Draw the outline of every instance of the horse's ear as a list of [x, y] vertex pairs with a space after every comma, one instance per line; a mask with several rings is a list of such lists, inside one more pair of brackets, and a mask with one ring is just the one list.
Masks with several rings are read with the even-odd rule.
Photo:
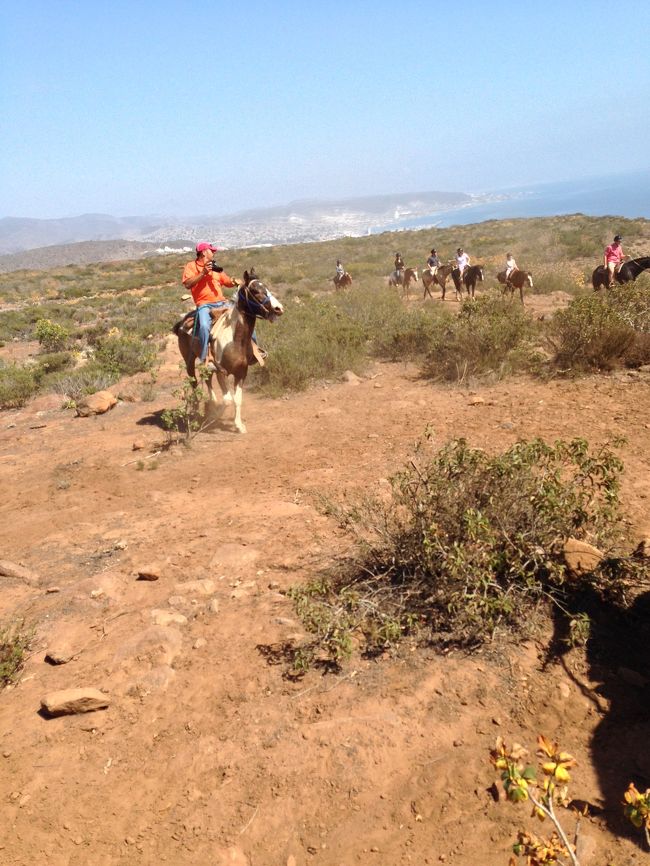
[[247, 286], [250, 280], [250, 275], [248, 271], [249, 270], [245, 270], [243, 276], [245, 286], [246, 284]]

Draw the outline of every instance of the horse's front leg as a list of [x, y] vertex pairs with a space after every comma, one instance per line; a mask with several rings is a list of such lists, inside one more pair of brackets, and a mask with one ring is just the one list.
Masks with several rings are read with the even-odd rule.
[[241, 409], [242, 403], [244, 378], [235, 378], [234, 389], [234, 399], [235, 413], [234, 424], [239, 433], [246, 433], [246, 428], [241, 419]]

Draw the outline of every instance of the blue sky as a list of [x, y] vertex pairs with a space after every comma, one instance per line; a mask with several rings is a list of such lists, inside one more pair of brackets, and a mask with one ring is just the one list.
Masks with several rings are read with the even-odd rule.
[[650, 65], [650, 5], [646, 2], [475, 2], [328, 0], [224, 3], [207, 0], [95, 0], [2, 0], [0, 7], [0, 216], [52, 218], [94, 212], [116, 214], [213, 215], [307, 198], [330, 198], [436, 189], [469, 192], [648, 168]]

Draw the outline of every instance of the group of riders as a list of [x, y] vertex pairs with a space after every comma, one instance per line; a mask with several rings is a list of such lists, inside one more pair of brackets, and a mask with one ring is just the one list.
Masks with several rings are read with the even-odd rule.
[[[607, 246], [604, 253], [604, 267], [607, 273], [607, 284], [609, 288], [614, 284], [616, 275], [627, 257], [623, 253], [621, 245], [622, 237], [617, 234], [612, 243]], [[470, 257], [462, 247], [458, 247], [456, 252], [455, 259], [450, 260], [448, 264], [453, 264], [458, 270], [460, 279], [462, 279], [465, 269], [470, 266]], [[434, 279], [442, 263], [436, 249], [432, 248], [426, 262], [426, 267]], [[395, 254], [394, 263], [394, 275], [398, 284], [403, 282], [406, 267], [401, 254], [398, 250]], [[508, 252], [506, 256], [505, 267], [505, 284], [508, 285], [510, 277], [518, 268], [516, 261], [512, 253]], [[337, 258], [336, 267], [335, 284], [339, 285], [343, 277], [348, 275], [341, 261]]]

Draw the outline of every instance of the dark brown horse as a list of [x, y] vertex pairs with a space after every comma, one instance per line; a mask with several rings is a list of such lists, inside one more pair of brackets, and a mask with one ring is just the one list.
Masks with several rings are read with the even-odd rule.
[[[213, 376], [216, 374], [225, 405], [235, 404], [234, 425], [239, 432], [243, 433], [247, 431], [241, 419], [241, 408], [243, 388], [249, 366], [256, 361], [253, 351], [252, 338], [256, 319], [261, 318], [272, 321], [283, 313], [283, 307], [260, 280], [247, 271], [244, 274], [244, 282], [233, 297], [232, 304], [227, 310], [211, 310], [212, 322], [209, 341], [209, 358], [214, 364], [214, 369], [208, 379], [210, 405], [217, 406], [217, 401], [213, 386]], [[200, 354], [199, 340], [193, 335], [194, 311], [177, 322], [172, 329], [178, 338], [179, 347], [194, 388], [198, 385], [196, 374], [196, 361]], [[229, 374], [234, 378], [234, 395], [229, 392], [228, 381]]]
[[391, 273], [389, 277], [389, 286], [402, 286], [404, 290], [404, 295], [407, 299], [409, 296], [409, 289], [411, 281], [418, 282], [418, 272], [416, 268], [405, 268], [401, 273], [396, 270]]
[[484, 280], [482, 264], [481, 265], [467, 266], [463, 271], [462, 280], [459, 267], [454, 267], [451, 273], [452, 279], [454, 283], [456, 298], [458, 300], [462, 299], [462, 294], [463, 284], [466, 287], [468, 296], [474, 298], [476, 282]]
[[504, 287], [503, 292], [509, 291], [512, 298], [513, 297], [515, 288], [519, 290], [520, 298], [522, 305], [524, 302], [523, 293], [524, 285], [532, 289], [533, 285], [532, 273], [523, 270], [515, 269], [506, 280], [506, 271], [502, 271], [497, 274], [497, 279]]
[[432, 276], [428, 268], [424, 269], [422, 273], [422, 280], [424, 288], [423, 299], [428, 295], [432, 298], [431, 290], [431, 286], [435, 284], [439, 286], [442, 291], [441, 300], [445, 300], [446, 283], [452, 271], [454, 266], [450, 264], [446, 264], [438, 267], [435, 275]]
[[337, 274], [333, 279], [334, 285], [336, 289], [341, 289], [352, 285], [352, 279], [350, 274], [346, 271], [340, 276]]
[[[615, 280], [620, 286], [636, 279], [646, 269], [650, 268], [650, 256], [628, 260], [621, 267], [615, 274]], [[606, 268], [601, 264], [592, 272], [592, 286], [595, 291], [608, 287], [608, 276]]]

